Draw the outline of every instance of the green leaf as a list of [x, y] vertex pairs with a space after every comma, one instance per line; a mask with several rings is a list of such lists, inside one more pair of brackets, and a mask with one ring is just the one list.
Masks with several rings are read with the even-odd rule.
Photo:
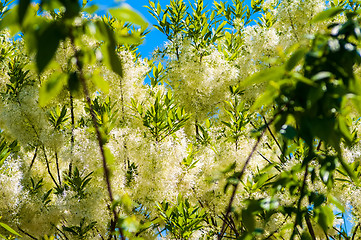
[[243, 88], [251, 85], [260, 83], [265, 82], [271, 81], [271, 80], [275, 81], [279, 80], [283, 77], [284, 73], [284, 69], [281, 67], [274, 67], [276, 68], [272, 68], [265, 70], [259, 72], [254, 74], [246, 79], [242, 82], [240, 83], [240, 87]]
[[306, 52], [306, 50], [304, 49], [300, 49], [296, 51], [295, 51], [287, 62], [285, 67], [286, 71], [290, 71], [294, 69], [294, 68], [301, 60], [304, 56]]
[[109, 90], [109, 86], [108, 82], [104, 80], [103, 76], [101, 75], [100, 71], [96, 70], [95, 70], [93, 74], [92, 80], [93, 82], [103, 93], [108, 94]]
[[49, 63], [52, 59], [55, 54], [61, 40], [62, 40], [66, 37], [65, 36], [63, 31], [65, 27], [60, 24], [54, 22], [54, 23], [48, 25], [43, 28], [45, 29], [41, 29], [37, 39], [37, 46], [36, 63], [38, 70], [39, 74], [41, 74], [45, 68]]
[[332, 209], [328, 206], [322, 206], [324, 207], [320, 207], [319, 210], [320, 211], [318, 215], [318, 223], [322, 228], [325, 232], [329, 229], [328, 228], [332, 227], [334, 219], [334, 215]]
[[280, 133], [287, 138], [291, 140], [295, 137], [297, 136], [297, 132], [295, 128], [289, 125], [283, 125], [281, 128]]
[[76, 93], [80, 92], [80, 81], [76, 72], [73, 72], [68, 75], [68, 86], [69, 90], [72, 94], [76, 94]]
[[110, 9], [109, 11], [112, 16], [122, 21], [127, 22], [134, 23], [132, 24], [138, 25], [145, 28], [148, 26], [148, 23], [147, 23], [142, 15], [133, 9], [127, 4], [123, 4], [122, 7], [115, 9]]
[[9, 28], [10, 30], [10, 35], [13, 36], [20, 31], [20, 28], [18, 24], [18, 15], [17, 17], [18, 10], [18, 6], [15, 6], [15, 7], [5, 14], [1, 20], [0, 18], [0, 30], [4, 29], [5, 28]]
[[273, 103], [275, 98], [277, 97], [277, 92], [272, 89], [268, 89], [264, 94], [257, 98], [257, 99], [252, 106], [250, 110], [251, 111], [253, 111], [263, 106], [268, 106], [268, 105]]
[[253, 232], [255, 228], [255, 219], [253, 213], [251, 212], [247, 209], [248, 210], [242, 210], [242, 222], [248, 231], [249, 232]]
[[312, 238], [310, 234], [306, 231], [304, 231], [301, 236], [301, 240], [312, 240]]
[[106, 66], [121, 77], [123, 76], [123, 70], [121, 61], [119, 57], [116, 52], [116, 43], [114, 33], [112, 29], [102, 21], [97, 21], [96, 24], [98, 31], [97, 36], [99, 40], [103, 41], [101, 48], [103, 56], [103, 61]]
[[7, 230], [8, 231], [13, 234], [21, 237], [21, 235], [17, 233], [17, 232], [7, 225], [8, 224], [2, 223], [0, 221], [0, 226]]
[[67, 79], [67, 75], [61, 72], [55, 72], [48, 78], [46, 82], [44, 82], [40, 88], [39, 93], [39, 105], [43, 107], [44, 106], [46, 105], [60, 93], [66, 83]]
[[18, 20], [20, 25], [22, 25], [26, 12], [30, 4], [30, 0], [21, 0], [19, 1], [18, 14]]
[[111, 151], [108, 147], [104, 147], [104, 152], [105, 158], [108, 164], [112, 165], [113, 163], [114, 165], [114, 158], [115, 160], [114, 156]]
[[335, 197], [331, 195], [329, 195], [328, 198], [329, 202], [336, 206], [340, 211], [344, 213], [345, 211], [345, 209], [341, 202]]
[[338, 120], [338, 124], [339, 130], [341, 133], [343, 137], [347, 144], [350, 144], [352, 141], [352, 135], [346, 122], [346, 121], [345, 117], [341, 116], [339, 116]]
[[342, 7], [334, 7], [336, 8], [331, 8], [324, 11], [316, 15], [311, 21], [311, 23], [314, 23], [326, 20], [335, 16], [344, 11]]
[[96, 5], [91, 5], [91, 6], [84, 8], [83, 11], [86, 12], [90, 14], [92, 14], [98, 10], [100, 8]]

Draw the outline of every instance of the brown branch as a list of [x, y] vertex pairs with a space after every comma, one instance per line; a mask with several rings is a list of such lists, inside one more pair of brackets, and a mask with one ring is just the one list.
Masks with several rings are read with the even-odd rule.
[[308, 174], [308, 162], [305, 167], [305, 171], [302, 185], [300, 191], [300, 197], [298, 201], [297, 208], [297, 213], [296, 217], [292, 234], [290, 239], [293, 239], [296, 234], [297, 228], [297, 227], [299, 224], [299, 217], [301, 206], [302, 200], [304, 196], [304, 191], [306, 187], [306, 182]]
[[48, 173], [50, 176], [52, 180], [58, 189], [60, 188], [53, 175], [51, 172], [50, 167], [49, 161], [47, 156], [46, 153], [44, 146], [42, 146], [42, 151], [43, 149], [44, 156], [46, 163]]
[[[241, 180], [246, 169], [248, 165], [262, 138], [267, 128], [265, 126], [258, 138], [256, 143], [254, 145], [251, 152], [247, 158], [243, 167], [239, 175], [238, 180]], [[224, 215], [225, 218], [229, 218], [228, 217], [231, 212], [232, 207], [233, 203], [237, 190], [238, 186], [239, 186], [239, 182], [237, 182], [234, 187], [233, 191], [230, 198], [226, 212]], [[220, 234], [218, 236], [218, 240], [222, 239], [226, 229], [226, 221], [223, 221], [223, 222]], [[276, 114], [272, 120], [269, 122], [272, 123], [275, 118], [278, 114]]]
[[72, 174], [72, 172], [73, 154], [75, 142], [74, 131], [75, 127], [75, 123], [74, 106], [74, 100], [71, 92], [69, 90], [70, 96], [70, 104], [71, 122], [71, 153], [71, 157], [69, 165], [69, 170], [68, 174], [70, 178]]
[[38, 147], [36, 147], [34, 155], [32, 159], [32, 161], [29, 167], [29, 171], [30, 171], [34, 163], [37, 156]]
[[267, 129], [275, 142], [279, 149], [280, 149], [280, 150], [282, 154], [282, 147], [280, 145], [278, 141], [271, 130], [268, 123], [267, 122], [265, 117], [263, 115], [263, 119], [267, 128]]
[[56, 151], [55, 154], [56, 163], [57, 171], [58, 179], [60, 187], [61, 187], [61, 179], [59, 165], [58, 155]]
[[354, 240], [356, 235], [356, 233], [359, 227], [360, 227], [360, 222], [356, 227], [352, 236], [352, 239], [350, 240]]
[[[83, 90], [89, 109], [91, 117], [95, 130], [98, 143], [101, 156], [104, 173], [104, 177], [107, 187], [108, 194], [110, 202], [113, 203], [114, 199], [110, 180], [110, 173], [106, 159], [105, 155], [104, 146], [100, 130], [98, 124], [97, 120], [92, 104], [89, 92], [86, 81], [80, 61], [79, 56], [79, 51], [77, 51], [75, 45], [74, 38], [72, 35], [70, 38], [75, 54], [76, 61], [77, 65], [77, 68], [79, 72], [79, 79], [83, 88]], [[114, 234], [118, 220], [118, 214], [114, 206], [112, 210], [113, 215], [113, 219], [111, 220], [110, 229], [110, 234], [108, 239], [117, 238]], [[120, 236], [122, 240], [126, 240], [125, 239], [123, 232], [121, 228], [119, 228]]]
[[316, 240], [316, 238], [312, 225], [310, 220], [309, 215], [310, 214], [306, 213], [305, 218], [307, 226], [309, 230], [309, 232], [312, 238], [312, 240]]
[[17, 227], [20, 231], [21, 232], [29, 237], [34, 240], [39, 240], [37, 238], [26, 232], [21, 228], [19, 227], [21, 226], [17, 226]]

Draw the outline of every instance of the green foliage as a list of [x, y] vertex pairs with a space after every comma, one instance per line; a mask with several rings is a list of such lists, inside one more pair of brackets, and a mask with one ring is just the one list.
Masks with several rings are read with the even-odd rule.
[[196, 161], [195, 156], [197, 153], [196, 149], [195, 151], [192, 144], [190, 144], [187, 148], [187, 153], [188, 153], [186, 158], [183, 158], [182, 162], [180, 163], [186, 168], [184, 169], [189, 170], [193, 168], [194, 168], [199, 160], [197, 160]]
[[63, 106], [61, 110], [60, 109], [58, 106], [57, 107], [49, 112], [49, 120], [52, 125], [54, 128], [55, 129], [59, 131], [59, 130], [63, 130], [65, 127], [65, 125], [69, 119], [69, 118], [67, 115], [67, 110], [66, 106]]
[[42, 177], [39, 181], [36, 182], [32, 177], [30, 179], [31, 183], [30, 187], [29, 185], [30, 193], [33, 194], [37, 193], [40, 189], [40, 188], [44, 186], [43, 179]]
[[83, 240], [88, 239], [88, 236], [90, 232], [94, 229], [97, 223], [98, 222], [91, 222], [88, 224], [85, 223], [85, 218], [82, 218], [80, 222], [79, 226], [69, 226], [71, 227], [64, 226], [62, 227], [63, 231], [70, 233], [76, 239]]
[[158, 63], [158, 66], [155, 66], [154, 64], [152, 71], [151, 70], [152, 76], [148, 72], [148, 76], [150, 79], [151, 83], [151, 87], [153, 87], [153, 88], [159, 84], [165, 83], [164, 82], [165, 74], [166, 70], [164, 69], [162, 64], [160, 63]]
[[233, 100], [233, 102], [226, 101], [224, 102], [225, 104], [224, 111], [228, 116], [231, 119], [228, 121], [221, 121], [227, 128], [228, 129], [230, 133], [228, 137], [229, 141], [234, 141], [236, 146], [236, 151], [238, 148], [238, 141], [243, 132], [246, 128], [246, 125], [250, 122], [251, 118], [251, 115], [246, 107], [244, 103], [240, 102], [239, 101], [240, 96], [242, 95], [242, 91], [238, 88], [231, 86], [233, 87], [230, 87]]
[[[155, 27], [167, 36], [169, 43], [148, 62], [140, 58], [137, 49], [147, 32], [147, 23], [142, 16], [126, 5], [110, 11], [110, 15], [99, 18], [82, 18], [83, 12], [94, 13], [96, 5], [87, 6], [88, 1], [41, 1], [36, 6], [29, 0], [20, 0], [16, 7], [7, 12], [8, 1], [2, 1], [0, 8], [0, 30], [14, 35], [20, 31], [24, 35], [18, 43], [1, 36], [0, 63], [4, 73], [0, 79], [4, 102], [0, 105], [1, 125], [9, 139], [19, 138], [20, 145], [0, 137], [0, 181], [6, 183], [1, 193], [11, 200], [0, 206], [1, 214], [14, 211], [5, 218], [19, 221], [19, 230], [31, 238], [40, 239], [44, 233], [33, 233], [32, 226], [40, 222], [53, 239], [86, 239], [93, 238], [148, 239], [160, 237], [186, 239], [197, 237], [225, 239], [280, 239], [285, 237], [307, 239], [323, 238], [314, 230], [320, 230], [328, 238], [356, 239], [359, 225], [354, 226], [351, 238], [335, 222], [337, 215], [332, 206], [344, 214], [346, 198], [339, 201], [333, 194], [346, 190], [360, 191], [361, 163], [358, 156], [349, 157], [350, 164], [343, 158], [359, 146], [359, 126], [355, 121], [361, 111], [359, 74], [360, 54], [359, 1], [329, 0], [332, 8], [315, 16], [310, 24], [297, 16], [313, 1], [274, 1], [252, 0], [250, 7], [242, 0], [214, 1], [214, 8], [207, 7], [202, 0], [187, 3], [181, 0], [173, 0], [164, 8], [157, 2], [150, 1], [148, 9], [156, 21]], [[324, 28], [324, 32], [308, 36], [309, 45], [301, 41], [292, 47], [281, 41], [292, 41], [290, 35]], [[266, 46], [252, 46], [259, 33], [263, 39], [274, 33], [275, 39], [264, 40]], [[184, 110], [198, 107], [194, 122], [188, 125], [190, 115]], [[151, 85], [147, 87], [137, 85], [147, 73]], [[18, 96], [30, 96], [40, 105], [26, 103]], [[128, 105], [139, 121], [133, 121], [123, 107]], [[1, 230], [16, 235], [8, 225], [0, 222]], [[178, 86], [184, 86], [190, 91], [181, 96]], [[87, 175], [72, 164], [89, 168]], [[29, 150], [36, 148], [29, 168]], [[336, 22], [340, 13], [347, 20], [343, 23]], [[172, 138], [181, 128], [185, 132]], [[326, 31], [325, 20], [332, 22]], [[177, 203], [168, 200], [178, 195]], [[222, 93], [230, 85], [230, 94]], [[191, 126], [196, 128], [195, 134], [188, 130]], [[40, 158], [35, 167], [31, 168], [36, 158]], [[22, 201], [23, 192], [30, 200]], [[249, 139], [250, 132], [254, 132], [255, 139]], [[178, 75], [184, 72], [191, 72], [185, 77]], [[29, 210], [32, 219], [23, 214]], [[19, 151], [18, 158], [9, 158]], [[100, 184], [102, 176], [104, 172], [104, 185]], [[89, 131], [94, 131], [94, 136], [89, 137]], [[230, 69], [236, 73], [227, 75]]]
[[83, 174], [79, 172], [78, 168], [76, 167], [71, 175], [65, 174], [64, 177], [64, 182], [69, 189], [75, 193], [75, 198], [77, 198], [81, 199], [85, 198], [87, 194], [87, 190], [89, 183], [92, 178], [90, 176], [94, 172], [91, 172], [85, 176], [83, 178], [82, 176]]
[[[107, 141], [107, 137], [112, 129], [116, 126], [119, 120], [118, 119], [118, 109], [115, 108], [116, 103], [112, 102], [110, 98], [107, 98], [103, 100], [98, 96], [93, 100], [91, 101], [92, 107], [92, 109], [95, 115], [96, 121], [99, 127], [105, 142]], [[81, 120], [87, 125], [89, 125], [91, 121], [90, 119], [84, 120], [85, 119]], [[90, 113], [90, 109], [87, 105], [84, 110], [88, 113]]]
[[196, 137], [197, 143], [198, 143], [202, 145], [207, 145], [211, 144], [211, 140], [210, 129], [212, 124], [210, 120], [208, 119], [207, 118], [204, 124], [203, 124], [196, 122]]
[[[20, 91], [27, 85], [29, 85], [33, 83], [33, 81], [29, 78], [28, 73], [29, 75], [29, 70], [25, 70], [26, 62], [25, 63], [23, 58], [22, 60], [20, 57], [16, 56], [8, 63], [8, 67], [9, 71], [6, 73], [8, 74], [10, 83], [6, 84], [6, 90], [5, 94], [9, 96], [12, 100], [13, 99], [17, 98]], [[4, 93], [3, 96], [5, 96]]]
[[[299, 137], [302, 137], [312, 149], [314, 138], [317, 138], [338, 150], [342, 139], [343, 139], [349, 144], [352, 138], [349, 128], [345, 119], [345, 104], [350, 94], [355, 96], [358, 95], [358, 84], [354, 77], [352, 68], [355, 64], [359, 64], [361, 58], [357, 52], [356, 47], [348, 38], [352, 36], [358, 38], [355, 29], [359, 27], [356, 22], [350, 18], [346, 23], [342, 25], [338, 24], [333, 26], [330, 37], [319, 35], [313, 40], [312, 49], [304, 55], [304, 77], [298, 73], [288, 73], [302, 60], [301, 56], [304, 54], [304, 50], [297, 51], [293, 54], [285, 65], [285, 70], [277, 69], [272, 77], [272, 84], [256, 104], [258, 107], [262, 100], [266, 105], [275, 102], [279, 116], [276, 120], [275, 126], [278, 130], [285, 129], [292, 129], [289, 127], [285, 128], [284, 125], [291, 116], [294, 120], [295, 124], [292, 131], [297, 128]], [[260, 74], [252, 78], [251, 82], [266, 81], [271, 80], [265, 71], [264, 75]], [[288, 130], [288, 136], [292, 136]]]
[[127, 164], [126, 179], [126, 186], [130, 186], [132, 182], [133, 182], [135, 178], [138, 174], [138, 167], [133, 161], [131, 164], [129, 160]]
[[1, 1], [0, 4], [0, 19], [2, 19], [5, 14], [9, 11], [9, 5], [15, 1], [12, 0], [3, 0], [5, 1]]
[[162, 9], [158, 0], [157, 5], [154, 1], [149, 1], [149, 6], [146, 7], [150, 10], [149, 13], [158, 21], [158, 25], [153, 26], [166, 35], [169, 40], [175, 39], [176, 36], [183, 31], [184, 31], [185, 25], [182, 20], [186, 15], [187, 11], [187, 7], [183, 0], [171, 0], [169, 4], [166, 9]]
[[[19, 147], [17, 142], [16, 140], [12, 142], [11, 141], [10, 145], [4, 137], [2, 131], [0, 133], [0, 169], [10, 155], [15, 153], [19, 151]], [[1, 173], [1, 169], [0, 171]]]
[[[6, 231], [14, 235], [21, 237], [21, 235], [19, 234], [14, 230], [6, 224], [1, 222], [0, 223], [0, 227], [4, 228]], [[9, 239], [11, 238], [6, 238], [6, 237], [0, 234], [0, 238], [1, 237], [4, 239]], [[0, 219], [2, 218], [0, 215]]]
[[158, 144], [160, 142], [177, 131], [184, 126], [186, 122], [190, 117], [190, 115], [186, 113], [183, 107], [179, 107], [174, 101], [171, 91], [168, 91], [166, 95], [159, 92], [156, 94], [154, 103], [150, 103], [149, 109], [144, 109], [143, 104], [138, 104], [133, 98], [131, 109], [139, 114], [136, 117], [142, 121], [144, 126], [150, 131], [151, 135]]
[[[173, 206], [170, 206], [168, 202], [157, 203], [156, 207], [159, 213], [159, 220], [165, 224], [165, 228], [172, 234], [174, 238], [179, 239], [189, 239], [193, 233], [197, 230], [202, 228], [202, 222], [204, 222], [207, 216], [207, 214], [204, 209], [196, 206], [192, 206], [188, 201], [188, 199], [184, 199], [180, 194], [177, 199], [177, 203]], [[158, 220], [154, 221], [158, 223]]]

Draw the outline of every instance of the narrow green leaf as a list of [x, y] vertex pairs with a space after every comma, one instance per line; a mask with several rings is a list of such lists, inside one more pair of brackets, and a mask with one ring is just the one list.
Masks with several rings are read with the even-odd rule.
[[18, 20], [20, 25], [22, 25], [24, 18], [26, 14], [28, 8], [30, 4], [30, 0], [21, 0], [19, 1], [18, 14]]
[[115, 9], [110, 9], [109, 11], [112, 16], [122, 21], [129, 22], [146, 28], [148, 25], [148, 24], [142, 15], [135, 10], [131, 8], [128, 4], [123, 4], [122, 7]]
[[63, 32], [64, 27], [61, 25], [57, 23], [53, 23], [46, 26], [45, 25], [44, 29], [40, 30], [40, 33], [37, 39], [37, 46], [36, 63], [38, 70], [39, 74], [42, 73], [45, 68], [53, 58], [61, 40], [62, 40], [66, 37], [65, 36]]
[[109, 90], [109, 86], [108, 82], [104, 80], [103, 76], [101, 75], [100, 71], [96, 70], [95, 70], [93, 74], [92, 80], [93, 82], [103, 93], [108, 94]]
[[345, 212], [345, 208], [339, 200], [335, 197], [331, 195], [330, 196], [329, 194], [328, 199], [330, 202], [331, 203], [337, 207], [340, 211], [344, 213]]
[[316, 15], [311, 21], [311, 23], [314, 23], [326, 20], [335, 16], [344, 11], [342, 7], [334, 7], [336, 8], [331, 8], [324, 11]]
[[324, 207], [320, 207], [320, 211], [318, 217], [318, 223], [322, 228], [325, 232], [329, 229], [328, 228], [332, 227], [334, 219], [334, 215], [332, 209], [328, 206], [322, 206]]
[[83, 11], [86, 12], [90, 14], [92, 14], [98, 10], [100, 8], [96, 5], [91, 5], [91, 6], [84, 8]]
[[68, 86], [69, 90], [72, 94], [76, 94], [80, 92], [80, 81], [76, 72], [73, 72], [68, 75]]
[[290, 71], [294, 69], [304, 56], [306, 52], [306, 50], [304, 49], [297, 49], [299, 50], [295, 51], [287, 62], [285, 67], [286, 71]]
[[255, 222], [254, 215], [247, 209], [248, 210], [243, 210], [242, 213], [242, 221], [244, 225], [248, 231], [249, 232], [253, 232], [255, 228]]
[[104, 64], [114, 72], [118, 74], [121, 78], [123, 75], [123, 70], [121, 61], [119, 57], [116, 52], [116, 43], [114, 33], [112, 29], [102, 21], [97, 21], [96, 24], [98, 32], [97, 34], [97, 38], [102, 41], [103, 41], [101, 48], [103, 56], [103, 60]]
[[271, 68], [254, 74], [246, 79], [242, 82], [240, 84], [240, 88], [243, 88], [254, 84], [271, 81], [271, 80], [275, 81], [279, 80], [283, 77], [284, 73], [284, 69], [281, 67], [274, 67], [276, 68]]
[[17, 232], [7, 225], [8, 224], [2, 223], [0, 221], [0, 226], [1, 226], [8, 231], [13, 234], [21, 237], [21, 235], [17, 233]]

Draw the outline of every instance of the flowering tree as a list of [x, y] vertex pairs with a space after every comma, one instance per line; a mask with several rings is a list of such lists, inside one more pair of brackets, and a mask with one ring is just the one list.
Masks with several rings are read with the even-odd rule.
[[[97, 8], [75, 0], [43, 1], [37, 4], [21, 0], [17, 6], [9, 10], [7, 0], [1, 3], [0, 67], [1, 71], [0, 138], [0, 238], [11, 239], [193, 239], [355, 239], [361, 237], [360, 222], [361, 208], [359, 198], [361, 169], [360, 165], [359, 116], [361, 95], [359, 82], [361, 57], [359, 53], [360, 29], [359, 2], [346, 0], [323, 1], [319, 0], [275, 1], [253, 0], [250, 7], [240, 0], [234, 0], [230, 3], [218, 1], [207, 7], [199, 0], [187, 5], [183, 0], [171, 0], [166, 7], [150, 0], [148, 8], [157, 23], [153, 26], [167, 36], [167, 43], [155, 51], [151, 59], [142, 58], [136, 50], [147, 32], [145, 20], [127, 5], [109, 11], [111, 16], [101, 17], [92, 14]], [[20, 31], [21, 38], [11, 38]], [[148, 77], [150, 84], [143, 83]]]

